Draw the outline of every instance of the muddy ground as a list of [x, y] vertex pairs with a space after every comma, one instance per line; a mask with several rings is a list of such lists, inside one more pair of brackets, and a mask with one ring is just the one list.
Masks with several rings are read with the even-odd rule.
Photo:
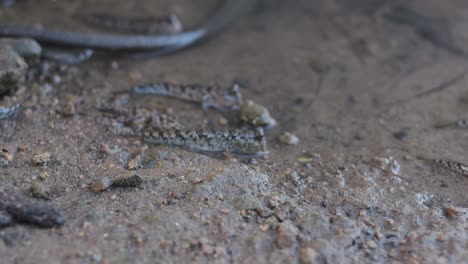
[[[0, 172], [0, 190], [31, 196], [30, 187], [37, 182], [50, 190], [51, 199], [48, 203], [63, 211], [67, 223], [61, 228], [44, 229], [18, 224], [0, 230], [0, 263], [229, 263], [462, 263], [468, 259], [468, 177], [461, 171], [448, 170], [432, 160], [468, 162], [468, 129], [459, 127], [435, 127], [467, 118], [468, 106], [467, 48], [468, 4], [464, 1], [402, 1], [404, 7], [413, 10], [425, 18], [422, 24], [414, 21], [397, 23], [386, 15], [398, 1], [296, 0], [262, 4], [222, 34], [203, 44], [171, 56], [140, 61], [104, 54], [80, 65], [54, 68], [28, 84], [28, 89], [10, 100], [24, 100], [23, 109], [17, 117], [0, 123], [1, 147], [11, 160]], [[200, 154], [177, 148], [146, 146], [138, 139], [124, 133], [144, 120], [157, 126], [195, 128], [222, 127], [222, 115], [218, 111], [204, 110], [198, 105], [160, 97], [115, 98], [114, 92], [128, 89], [131, 85], [159, 81], [214, 83], [225, 85], [240, 82], [243, 96], [266, 106], [279, 123], [267, 132], [270, 155], [252, 160]], [[73, 13], [108, 12], [123, 16], [159, 15], [174, 11], [188, 26], [198, 23], [215, 7], [217, 1], [40, 1], [19, 1], [14, 7], [0, 9], [1, 20], [23, 24], [40, 24], [62, 29], [93, 30], [73, 18]], [[91, 181], [106, 176], [113, 178], [139, 174], [145, 180], [140, 188], [112, 189], [96, 194], [88, 190]], [[97, 109], [104, 104], [112, 104], [132, 114], [130, 120]], [[277, 138], [288, 130], [299, 137], [299, 145], [284, 145]], [[40, 167], [31, 160], [35, 155], [49, 152], [50, 161]], [[237, 126], [235, 118], [228, 117], [228, 127]], [[136, 158], [137, 167], [130, 171], [129, 162]]]

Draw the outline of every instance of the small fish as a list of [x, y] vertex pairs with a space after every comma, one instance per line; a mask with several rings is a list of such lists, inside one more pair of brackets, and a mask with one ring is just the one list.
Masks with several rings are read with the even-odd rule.
[[153, 132], [144, 134], [143, 140], [149, 144], [160, 145], [177, 146], [184, 147], [193, 151], [208, 152], [223, 152], [227, 151], [235, 155], [248, 156], [260, 156], [268, 154], [267, 145], [263, 130], [264, 129], [258, 128], [255, 130], [248, 130], [244, 129], [238, 130], [217, 131], [207, 130], [177, 130]]
[[11, 117], [15, 115], [18, 111], [20, 109], [20, 105], [18, 104], [15, 105], [10, 107], [0, 107], [0, 120], [6, 119]]
[[196, 84], [175, 84], [164, 82], [163, 83], [140, 85], [133, 87], [131, 93], [134, 94], [153, 94], [166, 96], [192, 102], [201, 103], [204, 109], [213, 108], [222, 111], [235, 111], [239, 110], [242, 104], [242, 98], [238, 84], [234, 84], [230, 87], [219, 87]]
[[435, 165], [449, 170], [464, 176], [468, 177], [468, 165], [459, 162], [447, 160], [435, 160], [433, 161]]
[[106, 30], [137, 34], [173, 34], [180, 33], [183, 29], [182, 23], [176, 15], [172, 15], [156, 18], [138, 18], [120, 17], [102, 13], [93, 13], [95, 14], [83, 15], [77, 15], [74, 17], [91, 26], [101, 28]]

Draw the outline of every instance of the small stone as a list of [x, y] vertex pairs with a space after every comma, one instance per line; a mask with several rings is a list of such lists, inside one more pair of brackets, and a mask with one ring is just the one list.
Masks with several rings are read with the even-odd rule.
[[65, 117], [71, 117], [75, 115], [76, 113], [75, 103], [70, 101], [68, 101], [61, 105], [60, 113]]
[[51, 154], [49, 152], [45, 152], [43, 153], [34, 155], [32, 159], [33, 164], [37, 166], [45, 166], [50, 162], [51, 158]]
[[61, 75], [55, 74], [54, 73], [51, 79], [52, 83], [58, 85], [56, 84], [60, 84], [62, 81], [62, 80], [60, 76]]
[[300, 176], [298, 172], [296, 171], [291, 169], [287, 169], [285, 172], [285, 175], [289, 177], [294, 181], [297, 182], [300, 180]]
[[267, 218], [271, 216], [272, 214], [273, 216], [273, 212], [270, 208], [266, 207], [260, 207], [256, 209], [256, 210], [260, 217], [265, 218]]
[[222, 257], [226, 255], [226, 253], [227, 253], [225, 248], [223, 247], [218, 246], [216, 247], [215, 248], [215, 255], [218, 257]]
[[278, 228], [278, 235], [276, 243], [277, 244], [279, 248], [283, 249], [284, 248], [288, 248], [292, 247], [296, 243], [298, 234], [299, 234], [299, 230], [291, 221], [287, 220], [287, 221], [281, 223]]
[[229, 124], [228, 120], [224, 117], [219, 117], [218, 122], [221, 126], [227, 126]]
[[41, 184], [41, 183], [36, 182], [31, 185], [30, 190], [33, 197], [45, 200], [50, 200], [51, 198], [50, 192], [48, 188]]
[[112, 187], [122, 188], [126, 188], [128, 187], [133, 188], [141, 186], [141, 184], [143, 183], [143, 179], [140, 176], [135, 174], [129, 177], [121, 177], [114, 180], [112, 184]]
[[107, 177], [101, 177], [101, 178], [94, 180], [90, 185], [90, 190], [95, 193], [103, 192], [104, 191], [108, 189], [112, 184], [113, 183], [111, 178]]
[[279, 137], [279, 141], [284, 144], [294, 145], [299, 143], [299, 140], [297, 136], [289, 132], [286, 132]]
[[155, 201], [156, 204], [159, 205], [164, 205], [168, 203], [166, 199], [162, 198], [157, 198]]
[[378, 246], [377, 245], [373, 240], [368, 240], [366, 243], [366, 247], [370, 249], [374, 249]]
[[26, 145], [22, 145], [18, 146], [18, 151], [21, 151], [19, 152], [24, 151], [28, 150], [28, 147]]
[[316, 239], [310, 243], [310, 246], [318, 252], [321, 253], [323, 252], [324, 253], [328, 250], [330, 246], [328, 241], [324, 239]]
[[460, 215], [461, 213], [457, 208], [451, 205], [450, 205], [443, 208], [445, 216], [449, 219], [453, 219]]
[[47, 172], [41, 172], [39, 175], [39, 179], [40, 179], [44, 181], [48, 179], [49, 175]]
[[220, 212], [224, 214], [229, 214], [230, 213], [230, 209], [226, 208], [222, 208], [221, 210], [220, 208]]
[[141, 161], [141, 155], [137, 155], [137, 156], [129, 161], [127, 167], [130, 170], [135, 170], [139, 168]]
[[28, 66], [22, 57], [17, 54], [10, 46], [0, 46], [0, 95], [8, 94], [12, 94], [16, 92], [24, 83], [27, 70]]
[[391, 159], [390, 169], [393, 174], [395, 175], [399, 175], [399, 174], [401, 167], [401, 166], [397, 160], [393, 159]]
[[270, 207], [270, 208], [274, 208], [279, 207], [282, 203], [282, 199], [277, 195], [273, 195], [268, 202], [268, 203]]
[[0, 168], [4, 168], [8, 167], [9, 163], [4, 157], [0, 157]]
[[277, 220], [284, 221], [289, 218], [289, 211], [287, 207], [278, 207], [280, 208], [276, 208], [275, 212], [274, 210], [274, 216], [279, 219]]
[[303, 264], [309, 264], [316, 263], [316, 259], [318, 255], [318, 253], [315, 249], [308, 247], [306, 247], [301, 249], [299, 254], [300, 256], [300, 263]]
[[252, 195], [242, 195], [244, 196], [236, 197], [234, 200], [234, 204], [238, 210], [254, 210], [260, 207], [261, 207], [261, 203], [259, 199], [256, 196]]
[[407, 138], [408, 136], [408, 132], [406, 130], [403, 130], [393, 133], [393, 137], [394, 137], [399, 140], [403, 140]]
[[213, 255], [215, 252], [215, 248], [209, 244], [209, 243], [208, 239], [204, 238], [203, 237], [200, 241], [200, 247], [203, 254], [208, 255]]
[[277, 123], [275, 119], [271, 116], [267, 108], [254, 102], [248, 99], [241, 107], [240, 112], [240, 116], [241, 120], [251, 125], [270, 128], [275, 126]]
[[268, 231], [268, 230], [270, 227], [270, 225], [266, 224], [260, 224], [259, 227], [260, 231], [264, 232]]
[[129, 73], [129, 76], [132, 81], [138, 81], [142, 80], [143, 76], [140, 72], [133, 71]]
[[2, 227], [7, 226], [11, 224], [12, 220], [11, 216], [4, 211], [1, 211], [0, 209], [0, 227]]
[[38, 42], [32, 39], [24, 38], [0, 38], [0, 46], [9, 46], [19, 55], [27, 59], [36, 59], [40, 57], [42, 52], [42, 48]]
[[104, 143], [103, 143], [99, 145], [98, 150], [99, 153], [109, 155], [107, 154], [111, 154], [112, 151], [109, 145]]
[[14, 156], [12, 154], [4, 152], [3, 154], [2, 152], [2, 155], [5, 160], [9, 162], [12, 162], [14, 158]]
[[114, 70], [115, 70], [119, 69], [119, 65], [117, 61], [112, 61], [110, 65], [110, 67]]
[[374, 163], [382, 169], [384, 170], [387, 169], [390, 164], [390, 160], [388, 158], [380, 157], [375, 157], [373, 160]]

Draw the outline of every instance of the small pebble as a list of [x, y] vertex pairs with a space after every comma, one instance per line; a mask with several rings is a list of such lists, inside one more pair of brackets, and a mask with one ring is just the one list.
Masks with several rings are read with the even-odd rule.
[[399, 140], [403, 140], [407, 138], [408, 136], [408, 132], [406, 130], [403, 130], [393, 133], [393, 137], [394, 137]]
[[51, 158], [51, 154], [49, 152], [45, 152], [43, 153], [34, 155], [32, 159], [33, 164], [37, 166], [45, 166], [50, 162]]
[[12, 219], [10, 215], [4, 211], [1, 211], [0, 209], [0, 227], [2, 227], [10, 225], [12, 221]]
[[451, 205], [450, 205], [443, 208], [445, 216], [449, 219], [453, 219], [460, 215], [461, 213], [457, 208]]
[[127, 167], [130, 170], [135, 170], [139, 168], [141, 161], [141, 155], [137, 155], [136, 157], [132, 159], [128, 162]]
[[289, 132], [286, 132], [280, 136], [279, 139], [281, 143], [285, 144], [294, 145], [299, 143], [299, 140], [297, 136]]
[[301, 249], [299, 254], [300, 258], [300, 263], [303, 264], [309, 264], [316, 263], [316, 258], [317, 258], [319, 254], [318, 253], [315, 249], [308, 247], [306, 247]]
[[292, 247], [296, 243], [297, 237], [299, 233], [299, 229], [290, 221], [286, 220], [279, 225], [278, 230], [278, 235], [276, 243], [277, 243], [278, 247], [282, 249], [284, 248], [288, 248]]
[[5, 152], [1, 154], [2, 157], [9, 162], [12, 162], [14, 157], [12, 154]]
[[101, 178], [94, 180], [90, 185], [90, 190], [95, 193], [103, 192], [104, 191], [108, 189], [112, 184], [113, 183], [111, 178], [107, 177], [101, 177]]
[[228, 120], [224, 117], [219, 117], [218, 122], [221, 126], [227, 126], [229, 124]]
[[395, 175], [399, 175], [399, 174], [401, 167], [400, 163], [396, 160], [395, 159], [391, 159], [390, 169], [393, 174]]
[[44, 181], [48, 179], [49, 175], [47, 172], [41, 172], [39, 175], [39, 179], [40, 179]]
[[270, 114], [267, 108], [252, 101], [248, 99], [241, 107], [240, 112], [240, 116], [241, 120], [251, 125], [256, 126], [270, 128], [276, 126], [277, 122]]
[[4, 168], [8, 167], [9, 163], [4, 157], [0, 157], [0, 168]]
[[76, 114], [76, 110], [75, 103], [70, 101], [67, 102], [61, 105], [60, 113], [65, 117], [71, 117], [75, 115]]
[[203, 254], [208, 255], [213, 255], [215, 252], [215, 248], [209, 244], [209, 243], [208, 239], [204, 238], [203, 237], [200, 241], [200, 247]]
[[0, 46], [9, 46], [19, 55], [29, 60], [30, 59], [35, 59], [39, 58], [42, 52], [42, 48], [38, 42], [32, 39], [22, 38], [0, 38]]
[[42, 184], [38, 182], [35, 182], [31, 185], [30, 190], [33, 197], [45, 200], [50, 200], [51, 198], [50, 192], [49, 189]]

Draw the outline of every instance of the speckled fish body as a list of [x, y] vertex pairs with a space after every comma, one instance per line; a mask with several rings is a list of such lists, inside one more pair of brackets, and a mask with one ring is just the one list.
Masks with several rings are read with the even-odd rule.
[[148, 84], [136, 86], [132, 88], [132, 94], [150, 94], [166, 96], [197, 103], [201, 103], [204, 108], [214, 108], [223, 111], [235, 111], [239, 109], [242, 103], [242, 99], [238, 85], [236, 84], [230, 87], [220, 87], [195, 84], [175, 84], [164, 82], [165, 83]]
[[181, 130], [161, 131], [157, 132], [145, 133], [143, 140], [149, 144], [160, 145], [179, 146], [187, 148], [191, 150], [203, 152], [223, 152], [227, 151], [236, 155], [255, 156], [260, 156], [268, 154], [267, 145], [262, 128], [254, 130], [233, 130], [223, 131], [201, 130], [189, 130], [185, 131]]

